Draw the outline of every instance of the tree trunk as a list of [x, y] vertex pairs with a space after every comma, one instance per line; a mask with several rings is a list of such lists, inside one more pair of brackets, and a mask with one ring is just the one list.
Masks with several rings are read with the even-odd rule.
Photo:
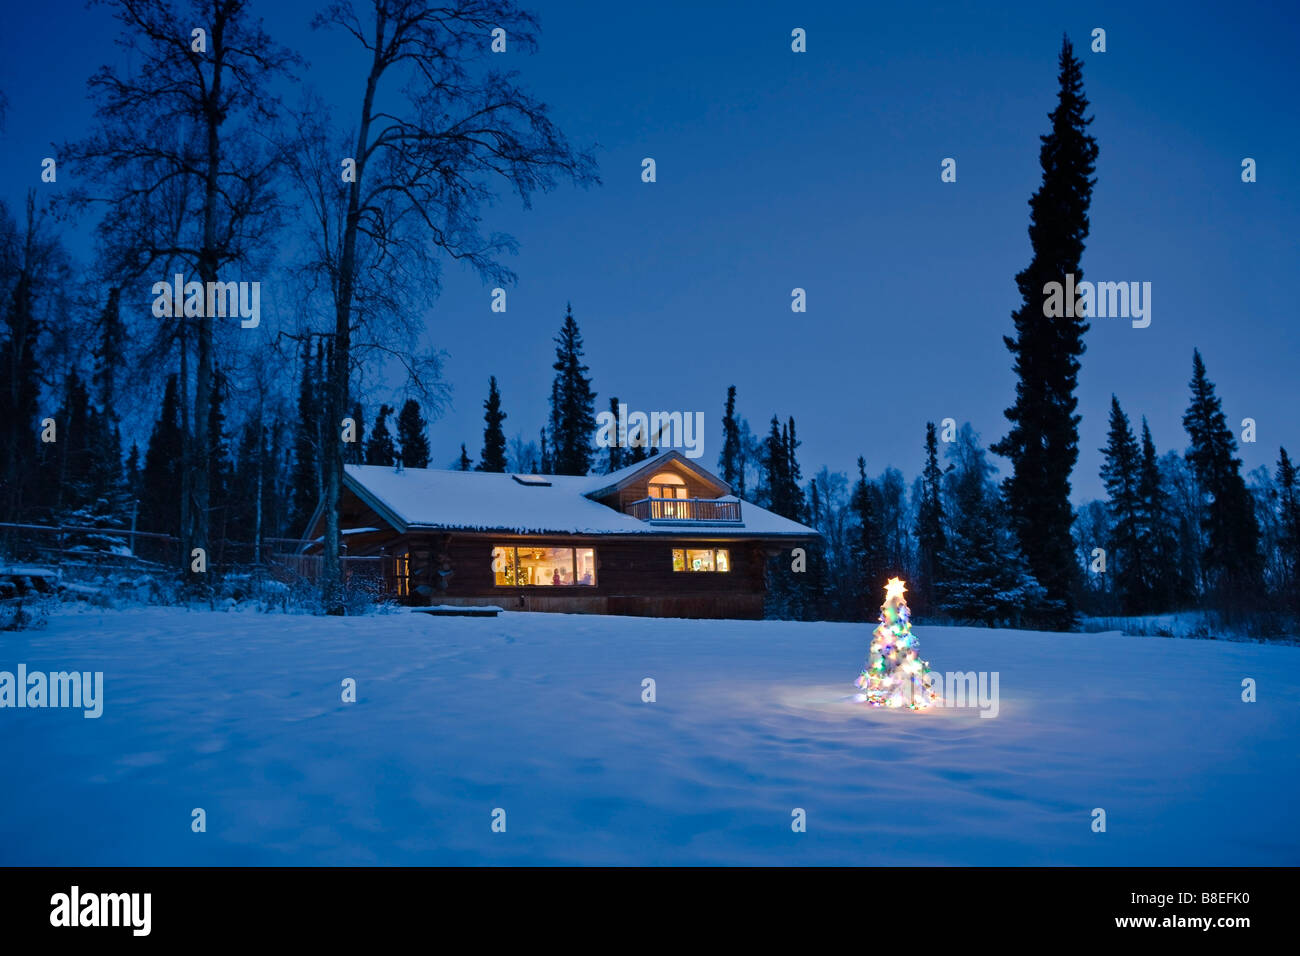
[[377, 12], [372, 64], [368, 78], [357, 137], [355, 175], [350, 187], [340, 262], [333, 347], [331, 351], [323, 433], [325, 437], [320, 458], [325, 473], [323, 506], [325, 521], [322, 566], [322, 601], [327, 614], [338, 615], [344, 614], [338, 509], [342, 483], [343, 458], [338, 429], [349, 403], [351, 309], [356, 265], [356, 241], [360, 212], [360, 196], [366, 162], [373, 101], [378, 80], [384, 69], [383, 56], [386, 18], [381, 7]]

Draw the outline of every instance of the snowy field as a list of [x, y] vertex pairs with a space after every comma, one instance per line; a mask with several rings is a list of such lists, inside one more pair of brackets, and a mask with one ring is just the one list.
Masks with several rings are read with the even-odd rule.
[[[437, 618], [404, 613], [350, 619], [143, 609], [58, 613], [43, 630], [0, 634], [0, 671], [104, 671], [103, 715], [93, 720], [72, 709], [0, 709], [0, 863], [61, 865], [498, 864], [840, 864], [1297, 865], [1300, 835], [1295, 808], [1300, 770], [1300, 648], [1209, 641], [915, 627], [934, 670], [998, 672], [999, 715], [947, 708], [921, 713], [874, 710], [848, 700], [874, 625], [686, 621], [513, 613], [495, 619]], [[1256, 680], [1258, 703], [1241, 701], [1243, 677]], [[357, 703], [341, 701], [341, 681], [357, 680]], [[191, 832], [192, 809], [206, 810], [207, 832]], [[491, 832], [493, 808], [506, 810], [506, 833]], [[793, 809], [806, 810], [807, 832], [791, 832]], [[1093, 808], [1106, 810], [1106, 833], [1091, 830]], [[642, 702], [642, 679], [655, 680], [657, 701]]]

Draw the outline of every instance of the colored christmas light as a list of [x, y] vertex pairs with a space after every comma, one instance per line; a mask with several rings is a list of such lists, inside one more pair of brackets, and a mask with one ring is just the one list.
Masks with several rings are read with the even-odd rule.
[[910, 612], [904, 599], [905, 583], [896, 576], [887, 583], [885, 603], [882, 607], [878, 625], [874, 632], [867, 662], [854, 684], [864, 692], [864, 700], [872, 706], [905, 707], [914, 710], [929, 708], [938, 698], [930, 674], [929, 663], [919, 658], [919, 640], [911, 633]]

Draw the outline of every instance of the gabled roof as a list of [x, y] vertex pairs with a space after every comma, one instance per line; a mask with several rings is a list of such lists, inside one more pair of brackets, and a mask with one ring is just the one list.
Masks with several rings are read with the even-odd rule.
[[344, 484], [399, 531], [423, 528], [446, 530], [525, 533], [658, 535], [663, 536], [791, 537], [812, 538], [817, 532], [745, 501], [741, 509], [742, 522], [692, 523], [679, 527], [643, 521], [593, 500], [596, 494], [625, 483], [641, 471], [661, 467], [674, 456], [726, 489], [727, 485], [683, 458], [678, 452], [668, 451], [615, 474], [598, 476], [547, 476], [550, 485], [521, 484], [510, 474], [408, 468], [399, 472], [388, 466], [345, 465]]
[[584, 493], [589, 497], [599, 498], [610, 494], [644, 474], [649, 475], [661, 470], [670, 462], [676, 462], [686, 469], [693, 472], [703, 480], [716, 486], [723, 492], [729, 494], [732, 490], [730, 485], [717, 476], [688, 459], [676, 450], [667, 450], [655, 456], [625, 467], [615, 472], [599, 476], [588, 476], [594, 486]]

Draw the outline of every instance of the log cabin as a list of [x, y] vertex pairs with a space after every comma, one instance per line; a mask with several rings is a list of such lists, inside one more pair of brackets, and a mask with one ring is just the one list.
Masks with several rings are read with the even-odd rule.
[[[369, 576], [378, 597], [409, 605], [496, 606], [509, 610], [707, 618], [760, 618], [763, 613], [766, 559], [816, 540], [818, 532], [736, 497], [727, 483], [672, 449], [608, 475], [575, 477], [346, 465], [340, 502], [340, 525], [350, 575]], [[320, 555], [325, 530], [320, 508], [309, 523], [302, 555]]]

